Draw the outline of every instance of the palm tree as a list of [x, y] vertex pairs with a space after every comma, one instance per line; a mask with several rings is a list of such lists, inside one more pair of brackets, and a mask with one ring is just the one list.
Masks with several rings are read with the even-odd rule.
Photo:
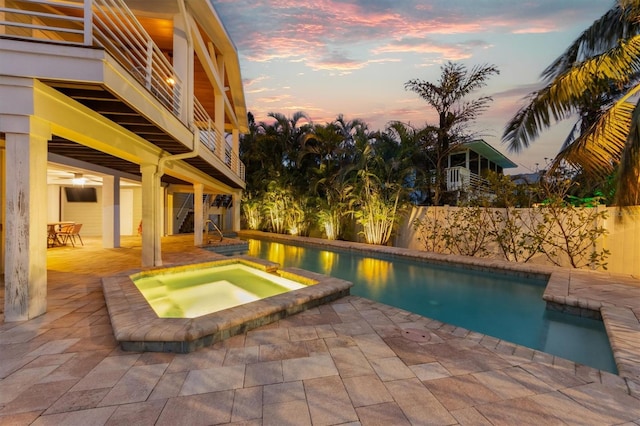
[[406, 184], [407, 177], [413, 172], [413, 166], [408, 159], [407, 152], [401, 144], [391, 138], [385, 132], [375, 136], [371, 143], [365, 147], [361, 157], [362, 163], [357, 172], [356, 180], [358, 197], [354, 204], [355, 208], [353, 212], [356, 220], [362, 227], [362, 233], [367, 243], [383, 245], [387, 243], [406, 206], [408, 190]]
[[385, 132], [388, 137], [392, 140], [397, 141], [402, 149], [402, 152], [400, 156], [411, 170], [407, 175], [407, 180], [406, 185], [411, 191], [411, 200], [416, 203], [420, 204], [426, 201], [432, 185], [429, 171], [436, 169], [436, 163], [433, 155], [429, 155], [436, 142], [435, 132], [438, 130], [430, 126], [423, 128], [417, 128], [409, 124], [398, 121], [389, 123]]
[[353, 186], [349, 181], [352, 168], [352, 160], [355, 156], [354, 151], [355, 144], [348, 140], [353, 138], [350, 131], [343, 131], [349, 126], [340, 115], [337, 121], [323, 125], [318, 124], [314, 125], [312, 131], [307, 133], [302, 140], [302, 147], [299, 162], [305, 164], [310, 186], [309, 191], [318, 197], [318, 220], [328, 239], [338, 239], [343, 236], [344, 220], [350, 208]]
[[618, 180], [617, 202], [621, 205], [634, 205], [640, 203], [640, 120], [640, 105], [633, 100], [640, 90], [640, 0], [618, 0], [614, 6], [582, 33], [542, 74], [544, 87], [530, 94], [528, 102], [508, 123], [503, 136], [503, 142], [507, 143], [511, 151], [518, 152], [528, 147], [541, 131], [556, 122], [573, 117], [578, 117], [574, 129], [567, 138], [554, 162], [555, 167], [565, 162], [586, 173], [603, 177], [617, 170]]
[[492, 98], [488, 96], [483, 96], [469, 101], [465, 100], [468, 95], [474, 91], [485, 86], [488, 78], [495, 74], [499, 74], [497, 67], [493, 65], [474, 66], [469, 72], [463, 64], [449, 62], [441, 67], [442, 73], [437, 83], [433, 83], [418, 79], [414, 79], [405, 83], [405, 89], [415, 92], [429, 104], [438, 113], [439, 119], [437, 130], [437, 141], [434, 147], [434, 156], [436, 165], [435, 172], [434, 204], [440, 204], [442, 194], [446, 189], [444, 177], [445, 166], [444, 162], [453, 146], [463, 142], [469, 138], [468, 125], [476, 119], [487, 107]]

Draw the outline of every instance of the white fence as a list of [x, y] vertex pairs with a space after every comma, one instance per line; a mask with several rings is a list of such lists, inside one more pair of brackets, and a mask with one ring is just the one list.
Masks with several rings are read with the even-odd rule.
[[[640, 277], [640, 206], [623, 210], [612, 207], [598, 207], [598, 209], [607, 211], [607, 218], [596, 225], [603, 227], [607, 232], [596, 241], [596, 249], [607, 249], [610, 253], [606, 259], [607, 271], [614, 273], [628, 274]], [[420, 236], [413, 224], [416, 219], [423, 219], [427, 213], [443, 215], [463, 207], [417, 207], [412, 209], [400, 226], [394, 242], [395, 246], [421, 250], [425, 249], [424, 243], [419, 240]], [[490, 252], [489, 258], [503, 259], [496, 245], [488, 244]], [[529, 261], [538, 264], [551, 264], [544, 255], [537, 255]]]

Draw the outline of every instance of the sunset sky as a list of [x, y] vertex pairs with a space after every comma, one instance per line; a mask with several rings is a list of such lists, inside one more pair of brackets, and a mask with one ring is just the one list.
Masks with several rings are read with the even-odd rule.
[[440, 75], [440, 65], [449, 60], [465, 64], [468, 68], [482, 64], [495, 64], [501, 73], [491, 78], [485, 88], [473, 96], [490, 95], [495, 100], [471, 129], [520, 166], [508, 173], [532, 171], [556, 154], [570, 126], [566, 123], [544, 133], [529, 149], [518, 155], [508, 152], [501, 139], [505, 125], [523, 103], [523, 97], [537, 88], [541, 71], [567, 47], [580, 33], [614, 4], [612, 0], [426, 0], [309, 0], [305, 2], [290, 0], [211, 0], [238, 49], [245, 87], [247, 107], [259, 121], [271, 122], [267, 112], [278, 112], [290, 116], [298, 110], [307, 113], [313, 122], [324, 124], [343, 114], [347, 120], [364, 119], [372, 130], [384, 129], [389, 121], [399, 120], [418, 127], [436, 123], [433, 113], [417, 95], [404, 89], [404, 82], [416, 78], [436, 83]]

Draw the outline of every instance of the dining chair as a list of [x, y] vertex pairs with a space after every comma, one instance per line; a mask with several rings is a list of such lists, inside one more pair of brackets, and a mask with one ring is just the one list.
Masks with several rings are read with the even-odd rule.
[[77, 237], [82, 245], [84, 245], [82, 239], [80, 235], [80, 231], [82, 227], [82, 223], [74, 223], [76, 224], [64, 225], [61, 229], [57, 234], [60, 238], [61, 244], [66, 245], [68, 241], [71, 241], [73, 247], [75, 247], [76, 237]]

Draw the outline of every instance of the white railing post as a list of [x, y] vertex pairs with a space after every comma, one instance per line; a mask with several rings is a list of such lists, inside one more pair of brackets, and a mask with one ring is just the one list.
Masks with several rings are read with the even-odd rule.
[[147, 89], [151, 89], [152, 82], [153, 62], [153, 52], [154, 42], [150, 38], [147, 42], [146, 61], [146, 67], [145, 82]]
[[93, 43], [93, 10], [92, 6], [93, 4], [93, 0], [85, 0], [84, 5], [84, 46], [91, 46]]

